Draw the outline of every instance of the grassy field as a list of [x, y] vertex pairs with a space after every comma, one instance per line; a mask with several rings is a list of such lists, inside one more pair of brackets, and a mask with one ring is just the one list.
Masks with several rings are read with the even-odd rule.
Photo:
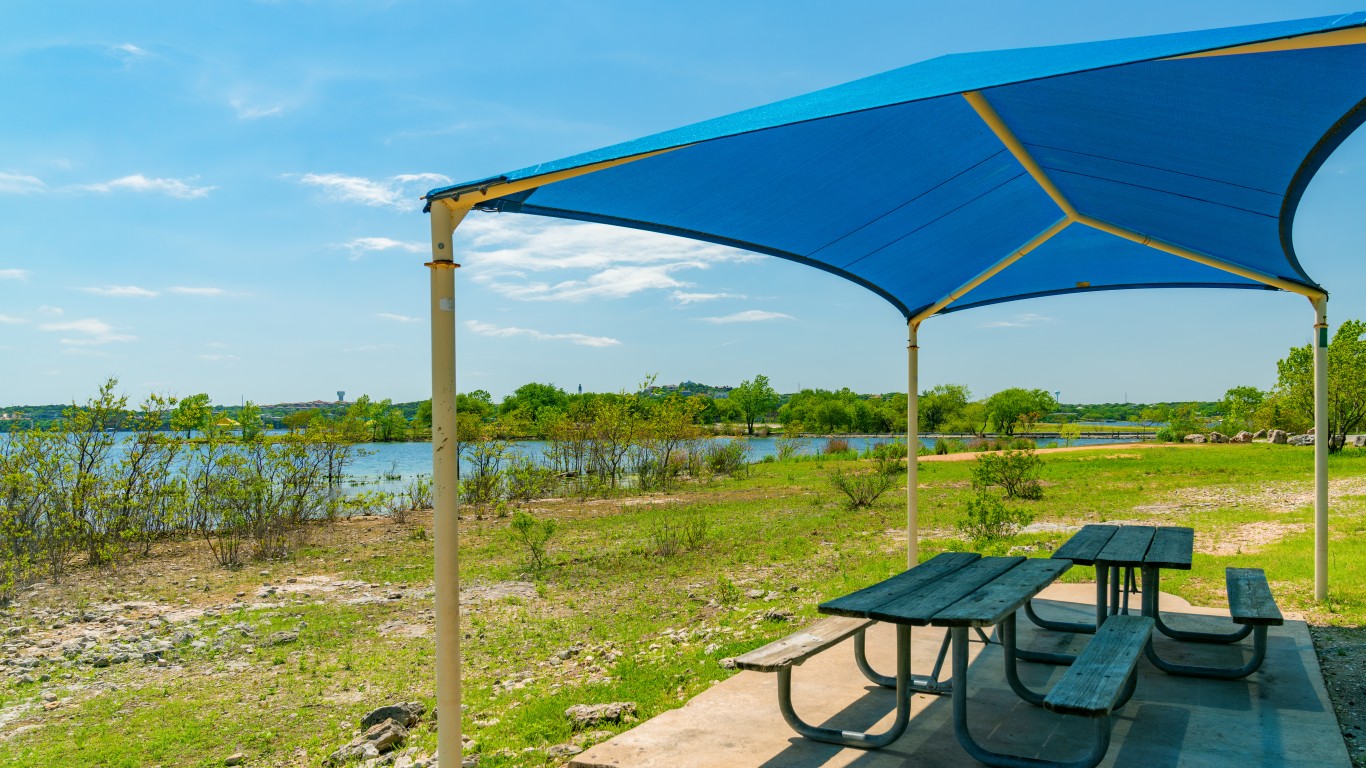
[[[47, 657], [33, 668], [1, 667], [0, 695], [0, 765], [215, 766], [240, 749], [251, 766], [315, 766], [355, 734], [360, 716], [382, 704], [415, 699], [433, 707], [430, 514], [414, 514], [403, 524], [379, 517], [309, 527], [289, 558], [230, 572], [212, 567], [201, 542], [167, 542], [152, 559], [129, 563], [113, 575], [82, 571], [61, 585], [40, 585], [0, 618], [0, 644], [26, 638], [30, 645], [10, 658]], [[749, 475], [649, 496], [536, 502], [529, 510], [557, 522], [545, 567], [533, 570], [526, 548], [511, 537], [508, 517], [466, 508], [462, 525], [462, 583], [469, 589], [464, 608], [465, 731], [483, 767], [563, 764], [543, 751], [552, 745], [594, 743], [626, 725], [575, 735], [563, 713], [572, 704], [632, 700], [644, 719], [675, 706], [731, 673], [719, 662], [784, 634], [815, 615], [816, 603], [891, 575], [904, 567], [904, 486], [891, 490], [872, 509], [849, 511], [828, 483], [829, 474], [850, 462], [805, 457], [753, 465]], [[1321, 626], [1362, 627], [1366, 620], [1366, 453], [1351, 449], [1330, 459], [1333, 495], [1330, 601], [1312, 602], [1312, 449], [1254, 445], [1109, 448], [1045, 456], [1043, 500], [1022, 503], [1035, 518], [1032, 530], [982, 548], [961, 539], [955, 527], [970, 493], [971, 462], [921, 462], [922, 559], [951, 548], [1044, 556], [1068, 537], [1067, 527], [1095, 521], [1190, 525], [1196, 529], [1197, 558], [1192, 572], [1164, 572], [1163, 587], [1200, 605], [1222, 605], [1224, 566], [1263, 566], [1283, 609]], [[137, 659], [96, 668], [83, 660], [108, 648], [170, 642], [164, 667]], [[435, 731], [420, 724], [407, 743], [427, 753], [435, 749]], [[94, 645], [68, 661], [61, 650], [94, 636]], [[299, 632], [298, 640], [272, 646], [269, 637], [279, 631]], [[1090, 580], [1089, 568], [1073, 568], [1066, 580]]]

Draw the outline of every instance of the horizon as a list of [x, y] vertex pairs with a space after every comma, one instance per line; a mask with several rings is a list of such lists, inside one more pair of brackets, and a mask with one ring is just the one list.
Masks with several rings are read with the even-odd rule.
[[[215, 403], [290, 402], [300, 392], [383, 392], [404, 403], [429, 397], [427, 229], [419, 195], [452, 180], [484, 177], [759, 105], [950, 53], [1061, 44], [1336, 14], [1356, 9], [1347, 3], [1163, 2], [1098, 8], [1078, 0], [923, 8], [881, 1], [838, 10], [814, 1], [746, 6], [708, 2], [636, 12], [626, 3], [545, 3], [532, 15], [488, 12], [473, 3], [354, 2], [321, 6], [253, 2], [173, 8], [145, 0], [124, 5], [24, 6], [0, 35], [0, 95], [17, 108], [0, 128], [0, 195], [11, 212], [0, 225], [0, 351], [6, 367], [0, 402], [80, 403], [113, 374], [133, 402], [150, 393], [209, 393]], [[484, 389], [500, 400], [529, 380], [604, 393], [656, 372], [662, 380], [742, 381], [764, 373], [779, 392], [848, 387], [862, 393], [905, 392], [905, 322], [891, 305], [855, 284], [776, 258], [668, 236], [526, 216], [476, 214], [456, 232], [459, 389]], [[1080, 404], [1215, 401], [1232, 386], [1272, 387], [1278, 358], [1310, 340], [1314, 315], [1303, 299], [1283, 293], [1176, 289], [1071, 295], [1003, 304], [933, 318], [920, 329], [922, 387], [958, 382], [980, 397], [1008, 387], [1039, 388]], [[1366, 139], [1357, 134], [1339, 148], [1308, 188], [1295, 222], [1295, 245], [1307, 272], [1331, 292], [1329, 323], [1366, 316], [1366, 289], [1354, 257], [1365, 240]]]

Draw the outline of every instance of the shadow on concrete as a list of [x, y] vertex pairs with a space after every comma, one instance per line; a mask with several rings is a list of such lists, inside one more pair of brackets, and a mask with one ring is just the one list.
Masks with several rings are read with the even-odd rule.
[[[1348, 768], [1349, 760], [1325, 690], [1305, 623], [1290, 622], [1270, 632], [1266, 661], [1261, 670], [1241, 682], [1172, 677], [1139, 660], [1140, 681], [1134, 699], [1116, 715], [1111, 749], [1101, 766], [1141, 765], [1149, 768], [1289, 766]], [[915, 694], [910, 725], [904, 736], [884, 749], [866, 751], [809, 741], [794, 734], [778, 712], [775, 675], [744, 671], [702, 693], [682, 707], [664, 713], [577, 756], [571, 765], [580, 768], [688, 766], [692, 768], [876, 768], [980, 765], [963, 753], [954, 734], [950, 698]], [[1086, 719], [1056, 715], [1020, 701], [1004, 681], [1001, 647], [973, 643], [970, 650], [968, 720], [973, 737], [989, 749], [1027, 756], [1066, 759], [1078, 756], [1087, 746], [1092, 731]], [[894, 692], [869, 684], [855, 668], [851, 641], [830, 649], [793, 671], [793, 701], [798, 714], [812, 724], [863, 731], [884, 731], [894, 716]], [[1092, 616], [1093, 585], [1057, 583], [1035, 600], [1041, 614], [1060, 621], [1085, 621]], [[1163, 656], [1180, 663], [1236, 665], [1251, 652], [1242, 645], [1216, 646], [1181, 643], [1162, 638], [1156, 642]], [[1192, 607], [1177, 597], [1163, 595], [1164, 616], [1181, 628], [1219, 630], [1231, 627], [1226, 612]], [[1056, 652], [1078, 652], [1091, 638], [1039, 629], [1020, 615], [1021, 647]], [[868, 632], [868, 654], [876, 669], [894, 669], [894, 630], [879, 623]], [[933, 662], [943, 636], [941, 629], [917, 628], [912, 633], [914, 670], [924, 673]], [[1034, 690], [1046, 690], [1062, 675], [1062, 668], [1022, 663], [1021, 678]]]

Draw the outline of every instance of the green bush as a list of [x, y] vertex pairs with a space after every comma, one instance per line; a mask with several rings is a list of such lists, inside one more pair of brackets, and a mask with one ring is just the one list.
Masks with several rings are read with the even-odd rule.
[[519, 510], [513, 515], [509, 530], [512, 539], [526, 547], [533, 571], [539, 571], [545, 566], [546, 548], [549, 541], [556, 531], [556, 522], [551, 519], [539, 520], [526, 511]]
[[513, 455], [504, 476], [505, 492], [508, 499], [515, 502], [526, 502], [549, 495], [555, 487], [557, 480], [556, 473], [550, 468], [542, 465], [531, 457]]
[[711, 537], [710, 522], [701, 511], [664, 510], [652, 518], [650, 529], [650, 552], [661, 557], [667, 557], [684, 552], [697, 550], [703, 548]]
[[878, 459], [876, 468], [870, 471], [850, 472], [837, 468], [830, 477], [831, 486], [847, 496], [849, 509], [856, 509], [871, 506], [883, 494], [895, 485], [902, 465], [899, 461], [888, 459]]
[[975, 496], [967, 501], [966, 515], [958, 521], [957, 528], [977, 545], [1011, 535], [1019, 528], [1029, 524], [1033, 517], [1026, 511], [1006, 506], [1001, 499], [981, 488]]
[[741, 440], [732, 439], [730, 440], [713, 440], [707, 444], [705, 458], [707, 468], [715, 475], [732, 475], [744, 470], [747, 466], [748, 444]]
[[1032, 500], [1042, 499], [1043, 491], [1039, 476], [1043, 462], [1031, 449], [1021, 450], [1009, 450], [998, 453], [985, 453], [979, 456], [972, 471], [973, 486], [982, 491], [992, 486], [1001, 486], [1007, 499], [1015, 498]]

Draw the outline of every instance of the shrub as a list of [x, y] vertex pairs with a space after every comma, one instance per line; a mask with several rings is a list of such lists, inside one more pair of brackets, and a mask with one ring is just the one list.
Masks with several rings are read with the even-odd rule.
[[1021, 450], [1009, 450], [999, 453], [985, 453], [979, 457], [972, 471], [973, 486], [983, 491], [990, 486], [1001, 486], [1007, 499], [1014, 498], [1033, 500], [1042, 499], [1043, 491], [1039, 476], [1043, 461], [1031, 449]]
[[825, 455], [849, 452], [850, 448], [849, 441], [845, 438], [835, 437], [830, 437], [822, 450]]
[[1000, 499], [981, 488], [976, 495], [967, 502], [966, 515], [958, 521], [957, 528], [972, 541], [979, 544], [1011, 535], [1019, 528], [1029, 524], [1033, 518], [1028, 512], [1007, 506]]
[[519, 510], [513, 515], [509, 530], [513, 540], [526, 547], [533, 571], [539, 571], [545, 566], [546, 546], [556, 530], [555, 520], [549, 519], [539, 520], [527, 511]]
[[507, 499], [516, 502], [526, 502], [549, 495], [555, 485], [557, 479], [553, 470], [542, 465], [534, 459], [526, 456], [512, 456], [504, 476]]
[[433, 508], [432, 484], [430, 479], [419, 476], [409, 481], [404, 491], [409, 500], [412, 509], [416, 510]]
[[741, 440], [713, 440], [707, 444], [705, 452], [705, 459], [708, 470], [717, 475], [731, 475], [739, 472], [747, 467], [748, 444]]
[[710, 523], [707, 517], [699, 511], [675, 511], [665, 510], [654, 517], [651, 522], [650, 533], [650, 553], [663, 557], [668, 557], [682, 552], [698, 550], [705, 546], [711, 535]]
[[789, 425], [786, 431], [775, 439], [778, 461], [784, 461], [803, 453], [807, 448], [809, 441], [801, 437], [798, 428], [794, 425]]
[[897, 476], [901, 466], [899, 461], [880, 459], [876, 468], [872, 471], [854, 472], [847, 472], [837, 468], [831, 476], [830, 481], [833, 487], [847, 496], [849, 509], [855, 509], [871, 506], [884, 493], [889, 490], [896, 484]]
[[889, 442], [880, 442], [870, 445], [864, 452], [864, 457], [882, 460], [900, 460], [906, 456], [906, 445], [904, 441], [897, 440]]

